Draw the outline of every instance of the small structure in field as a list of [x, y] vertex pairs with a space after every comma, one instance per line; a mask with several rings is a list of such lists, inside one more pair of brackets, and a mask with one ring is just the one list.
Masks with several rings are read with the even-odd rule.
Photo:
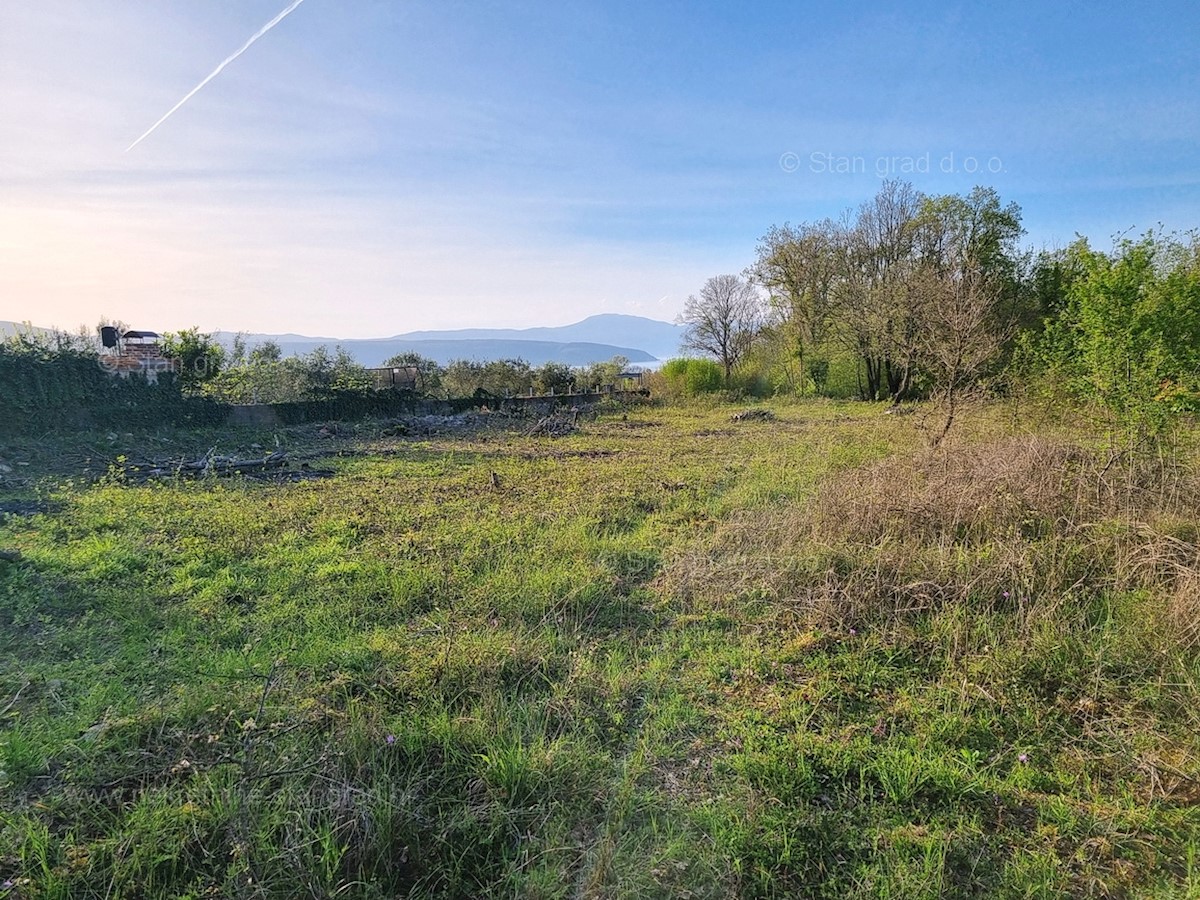
[[623, 391], [636, 391], [644, 389], [646, 371], [639, 369], [633, 369], [620, 372], [616, 377], [616, 389]]
[[149, 331], [130, 330], [120, 333], [113, 326], [104, 326], [100, 329], [103, 351], [101, 362], [108, 371], [121, 377], [128, 377], [133, 374], [140, 374], [152, 383], [156, 381], [159, 374], [165, 372], [178, 372], [178, 361], [164, 356], [161, 350], [159, 333]]
[[422, 386], [422, 377], [419, 367], [411, 365], [393, 367], [373, 368], [369, 370], [374, 380], [374, 387], [378, 390], [397, 390], [418, 391]]

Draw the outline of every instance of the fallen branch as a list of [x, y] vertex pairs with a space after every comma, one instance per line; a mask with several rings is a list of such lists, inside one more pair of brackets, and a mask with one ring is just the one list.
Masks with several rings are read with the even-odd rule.
[[194, 461], [166, 462], [126, 467], [122, 473], [126, 480], [144, 480], [167, 477], [224, 477], [232, 475], [261, 473], [282, 469], [288, 465], [285, 451], [278, 450], [265, 457], [248, 459], [217, 456], [211, 451], [203, 457]]
[[734, 422], [757, 421], [771, 422], [776, 421], [777, 416], [771, 411], [766, 409], [756, 408], [752, 408], [736, 413], [731, 416], [730, 420]]
[[19, 701], [22, 693], [31, 683], [30, 681], [26, 681], [16, 693], [12, 700], [2, 709], [0, 709], [0, 718], [7, 714]]
[[537, 436], [542, 435], [552, 437], [561, 437], [576, 432], [577, 428], [578, 410], [573, 410], [567, 415], [550, 415], [540, 420], [526, 432], [527, 436]]

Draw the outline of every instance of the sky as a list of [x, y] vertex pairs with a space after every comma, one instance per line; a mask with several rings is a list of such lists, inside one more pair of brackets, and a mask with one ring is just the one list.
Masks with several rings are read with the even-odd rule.
[[709, 276], [745, 269], [770, 226], [835, 217], [873, 196], [884, 177], [901, 177], [929, 194], [962, 193], [984, 183], [1021, 207], [1029, 247], [1062, 247], [1081, 233], [1103, 248], [1118, 234], [1200, 227], [1200, 3], [1043, 3], [581, 2], [305, 0], [132, 149], [127, 148], [291, 0], [0, 0], [0, 319], [75, 329], [107, 317], [157, 331], [187, 328], [377, 338], [422, 328], [556, 326], [608, 311], [672, 320]]

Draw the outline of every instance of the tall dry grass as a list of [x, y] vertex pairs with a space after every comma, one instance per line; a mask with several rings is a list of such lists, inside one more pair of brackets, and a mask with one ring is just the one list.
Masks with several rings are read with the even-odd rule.
[[663, 587], [685, 601], [705, 607], [762, 598], [782, 614], [807, 626], [895, 621], [950, 604], [992, 608], [1010, 606], [1026, 621], [1059, 609], [1084, 593], [1146, 591], [1161, 599], [1161, 612], [1179, 644], [1189, 649], [1200, 643], [1200, 556], [1194, 514], [1200, 506], [1200, 477], [1174, 454], [1129, 458], [1055, 438], [1023, 436], [978, 443], [959, 443], [883, 461], [830, 476], [810, 501], [763, 510], [732, 520], [672, 560], [662, 574]]

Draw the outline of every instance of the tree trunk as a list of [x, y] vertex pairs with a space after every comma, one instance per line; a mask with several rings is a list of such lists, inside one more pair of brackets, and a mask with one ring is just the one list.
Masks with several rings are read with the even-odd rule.
[[863, 356], [865, 365], [867, 382], [867, 395], [865, 399], [874, 401], [878, 398], [881, 385], [881, 361], [873, 358], [868, 353]]

